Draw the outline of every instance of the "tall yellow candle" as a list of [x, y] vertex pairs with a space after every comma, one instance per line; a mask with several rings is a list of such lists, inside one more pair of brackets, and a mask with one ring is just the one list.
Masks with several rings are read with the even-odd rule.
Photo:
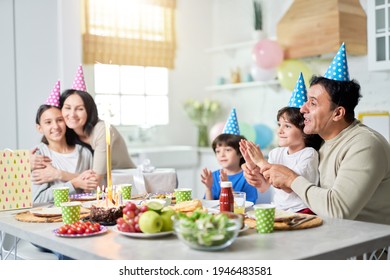
[[105, 124], [106, 126], [106, 147], [107, 171], [107, 199], [110, 201], [112, 201], [112, 186], [111, 159], [111, 148], [110, 141], [111, 143], [110, 136], [110, 124], [106, 122]]
[[100, 195], [101, 189], [100, 191], [100, 186], [97, 186], [96, 195], [96, 199], [99, 204]]

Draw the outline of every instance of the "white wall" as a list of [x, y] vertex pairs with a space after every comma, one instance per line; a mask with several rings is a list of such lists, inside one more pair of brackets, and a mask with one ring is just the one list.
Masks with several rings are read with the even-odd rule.
[[2, 110], [0, 110], [0, 127], [1, 131], [0, 148], [14, 148], [29, 149], [39, 142], [40, 136], [35, 129], [35, 115], [39, 105], [43, 104], [57, 80], [61, 79], [61, 89], [70, 86], [78, 65], [81, 61], [80, 48], [81, 39], [79, 33], [80, 28], [79, 11], [80, 2], [76, 0], [36, 0], [32, 1], [26, 0], [0, 0], [0, 35], [2, 39], [0, 46], [0, 68], [1, 82], [3, 86], [2, 101]]
[[0, 82], [2, 86], [1, 95], [0, 126], [1, 135], [0, 144], [0, 149], [8, 147], [13, 149], [17, 147], [17, 133], [16, 126], [17, 128], [16, 109], [16, 98], [15, 94], [16, 90], [15, 77], [15, 67], [14, 62], [15, 58], [14, 43], [13, 9], [13, 5], [12, 1], [0, 1], [0, 32], [1, 38], [0, 49], [0, 61], [3, 61], [0, 65]]

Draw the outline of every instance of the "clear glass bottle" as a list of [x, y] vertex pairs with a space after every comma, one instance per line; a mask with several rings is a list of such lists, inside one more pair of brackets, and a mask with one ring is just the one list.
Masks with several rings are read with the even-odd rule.
[[234, 200], [233, 193], [232, 182], [228, 181], [223, 181], [225, 182], [221, 182], [221, 191], [219, 201], [220, 199], [220, 211], [234, 212]]

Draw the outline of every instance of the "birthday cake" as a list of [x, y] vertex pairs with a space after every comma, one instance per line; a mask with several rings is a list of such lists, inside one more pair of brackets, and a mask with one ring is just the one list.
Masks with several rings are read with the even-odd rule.
[[110, 207], [101, 207], [94, 205], [92, 205], [90, 209], [90, 220], [103, 224], [107, 224], [112, 225], [116, 224], [116, 220], [121, 217], [123, 216], [123, 210], [124, 206]]

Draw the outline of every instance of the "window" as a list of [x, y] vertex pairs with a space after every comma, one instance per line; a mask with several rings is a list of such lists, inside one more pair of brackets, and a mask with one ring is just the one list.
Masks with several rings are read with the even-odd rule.
[[128, 66], [124, 66], [104, 64], [94, 64], [95, 94], [95, 101], [97, 105], [100, 118], [108, 120], [114, 125], [135, 125], [147, 127], [158, 125], [165, 125], [169, 123], [168, 110], [168, 69], [160, 67]]
[[148, 126], [168, 124], [168, 69], [173, 69], [176, 45], [175, 32], [175, 20], [176, 0], [83, 0], [82, 23], [83, 47], [83, 64], [94, 65], [95, 87], [95, 100], [98, 106], [100, 118], [109, 120], [113, 125], [129, 125]]
[[83, 46], [83, 64], [93, 64], [100, 63], [105, 64], [128, 65], [135, 65], [174, 68], [174, 61], [176, 45], [175, 30], [175, 16], [176, 0], [84, 0], [82, 24]]

